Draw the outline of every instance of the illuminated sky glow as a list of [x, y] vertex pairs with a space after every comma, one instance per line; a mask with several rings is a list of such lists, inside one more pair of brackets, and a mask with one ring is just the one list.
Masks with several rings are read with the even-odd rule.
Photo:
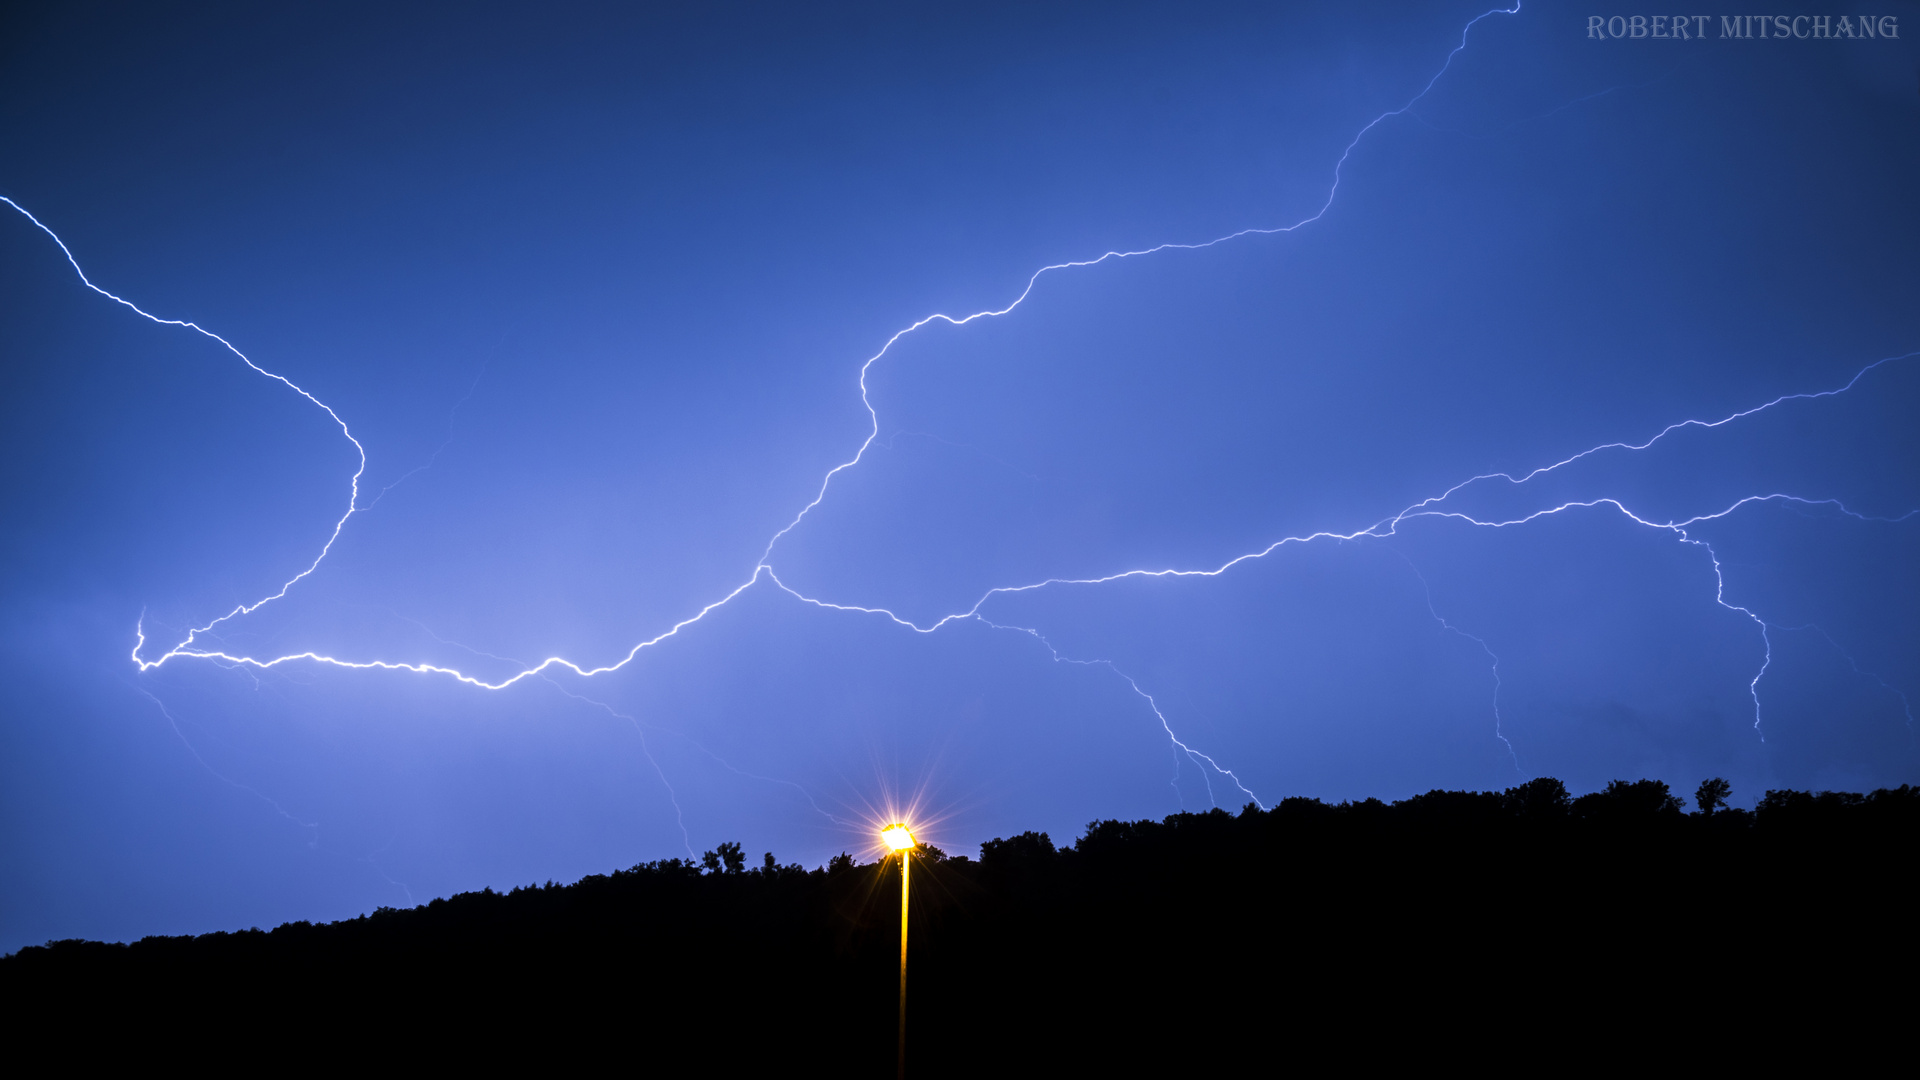
[[[1907, 45], [1847, 53], [1585, 41], [1564, 10], [1435, 10], [1376, 33], [1338, 9], [996, 16], [976, 26], [869, 13], [747, 30], [727, 15], [638, 18], [589, 7], [544, 25], [496, 12], [457, 29], [409, 19], [348, 44], [342, 24], [232, 20], [219, 31], [255, 51], [195, 83], [191, 26], [163, 32], [174, 51], [131, 61], [136, 26], [40, 20], [36, 58], [10, 65], [7, 267], [17, 528], [7, 561], [12, 852], [30, 883], [8, 912], [10, 943], [336, 916], [458, 889], [573, 876], [737, 839], [809, 863], [870, 843], [857, 810], [883, 788], [940, 808], [942, 843], [1211, 805], [1505, 786], [1525, 777], [1731, 779], [1747, 801], [1769, 786], [1867, 787], [1918, 780], [1916, 573], [1919, 347], [1913, 312], [1917, 96], [1898, 83]], [[87, 94], [61, 94], [60, 56], [123, 72]], [[109, 90], [161, 86], [128, 114]], [[241, 104], [232, 87], [265, 77], [271, 92]]]

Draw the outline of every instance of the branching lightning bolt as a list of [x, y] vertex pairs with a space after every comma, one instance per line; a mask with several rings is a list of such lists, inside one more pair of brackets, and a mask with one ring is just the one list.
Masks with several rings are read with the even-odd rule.
[[[1233, 782], [1238, 789], [1264, 811], [1270, 808], [1230, 770], [1222, 766], [1212, 757], [1189, 746], [1176, 735], [1154, 696], [1141, 687], [1135, 679], [1118, 668], [1113, 661], [1102, 659], [1077, 659], [1065, 656], [1042, 634], [1035, 628], [999, 624], [975, 614], [976, 620], [993, 629], [1013, 631], [1029, 635], [1047, 649], [1055, 662], [1083, 666], [1105, 667], [1127, 683], [1131, 690], [1145, 702], [1158, 721], [1177, 753], [1183, 754], [1198, 766], [1207, 789], [1210, 804], [1217, 805], [1211, 778], [1206, 774], [1209, 769]], [[1179, 798], [1178, 769], [1170, 783]]]
[[[869, 431], [852, 456], [826, 472], [810, 501], [770, 537], [747, 578], [719, 598], [608, 663], [589, 667], [555, 655], [495, 682], [433, 663], [344, 659], [309, 651], [262, 659], [201, 646], [200, 639], [222, 623], [278, 599], [316, 570], [359, 506], [359, 482], [366, 468], [366, 452], [336, 411], [288, 379], [259, 366], [223, 338], [189, 321], [159, 318], [91, 282], [59, 236], [10, 198], [0, 197], [55, 241], [85, 286], [158, 324], [189, 328], [221, 344], [256, 372], [282, 383], [329, 414], [359, 455], [360, 463], [352, 477], [349, 504], [314, 560], [272, 594], [190, 631], [184, 640], [153, 659], [145, 659], [144, 617], [137, 627], [132, 660], [145, 672], [176, 658], [202, 659], [259, 671], [298, 661], [349, 669], [376, 669], [442, 675], [480, 689], [503, 690], [526, 679], [564, 669], [584, 678], [619, 671], [645, 650], [674, 637], [760, 582], [762, 578], [804, 603], [831, 611], [878, 615], [915, 632], [932, 633], [955, 621], [969, 620], [1033, 635], [1059, 662], [1105, 666], [1125, 680], [1156, 714], [1176, 750], [1233, 782], [1247, 796], [1259, 801], [1230, 770], [1181, 741], [1152, 696], [1110, 661], [1066, 658], [1033, 628], [1002, 626], [986, 619], [981, 610], [993, 599], [1057, 586], [1095, 586], [1135, 578], [1220, 577], [1245, 562], [1262, 559], [1292, 544], [1391, 538], [1402, 522], [1431, 517], [1491, 528], [1513, 527], [1579, 508], [1610, 507], [1642, 526], [1664, 530], [1707, 553], [1715, 575], [1715, 603], [1755, 622], [1767, 654], [1749, 686], [1759, 726], [1758, 685], [1773, 657], [1767, 623], [1750, 609], [1727, 601], [1721, 563], [1709, 544], [1686, 533], [1688, 526], [1722, 518], [1751, 503], [1778, 501], [1831, 506], [1859, 520], [1904, 521], [1919, 510], [1897, 518], [1871, 518], [1833, 502], [1779, 494], [1744, 497], [1722, 511], [1682, 520], [1660, 521], [1640, 516], [1613, 498], [1566, 503], [1509, 520], [1484, 520], [1444, 505], [1473, 485], [1502, 481], [1516, 487], [1604, 451], [1643, 452], [1679, 429], [1714, 429], [1791, 402], [1846, 394], [1876, 368], [1920, 354], [1884, 358], [1861, 369], [1843, 387], [1818, 392], [1789, 394], [1715, 420], [1688, 419], [1671, 424], [1644, 441], [1603, 443], [1518, 476], [1500, 471], [1474, 476], [1370, 525], [1348, 531], [1326, 530], [1282, 538], [1211, 568], [1131, 569], [1095, 577], [1063, 578], [990, 588], [972, 605], [922, 626], [885, 608], [838, 603], [803, 594], [778, 578], [771, 559], [777, 546], [825, 500], [836, 477], [860, 464], [880, 435], [879, 416], [870, 398], [868, 376], [901, 340], [934, 322], [958, 327], [1011, 314], [1025, 303], [1045, 275], [1170, 251], [1197, 251], [1246, 237], [1288, 234], [1323, 218], [1336, 202], [1345, 166], [1362, 140], [1385, 121], [1408, 114], [1435, 86], [1467, 44], [1472, 27], [1493, 15], [1519, 13], [1520, 3], [1490, 10], [1469, 21], [1438, 71], [1406, 104], [1376, 116], [1356, 133], [1336, 160], [1326, 198], [1315, 212], [1287, 226], [1245, 229], [1202, 242], [1176, 242], [1047, 265], [1035, 271], [1015, 298], [1005, 306], [961, 316], [933, 313], [892, 334], [858, 369], [858, 393], [869, 418]], [[1456, 629], [1435, 610], [1431, 613], [1447, 629], [1478, 641], [1495, 663], [1496, 686], [1498, 658], [1484, 640]]]
[[405, 896], [409, 907], [416, 906], [416, 901], [408, 885], [392, 877], [375, 861], [375, 856], [384, 855], [399, 835], [396, 831], [382, 847], [365, 855], [362, 859], [390, 885], [399, 888]]
[[212, 767], [182, 731], [178, 720], [160, 698], [144, 688], [134, 687], [154, 703], [168, 723], [176, 737], [206, 772], [227, 785], [253, 796], [267, 803], [282, 817], [300, 827], [310, 831], [309, 847], [318, 846], [319, 823], [305, 821], [289, 812], [281, 803], [252, 787], [231, 779]]
[[683, 838], [683, 845], [690, 859], [696, 857], [684, 819], [684, 812], [675, 791], [648, 745], [645, 731], [638, 719], [630, 715], [619, 712], [606, 703], [569, 691], [549, 678], [548, 682], [559, 692], [567, 697], [598, 708], [618, 719], [624, 720], [631, 724], [639, 739], [643, 753], [652, 767], [667, 793], [676, 815], [676, 822]]
[[[86, 274], [64, 241], [49, 227], [11, 198], [0, 194], [0, 200], [17, 211], [54, 241], [85, 287], [159, 325], [187, 328], [216, 342], [256, 372], [287, 387], [326, 413], [339, 428], [358, 456], [359, 462], [349, 482], [350, 495], [347, 509], [335, 523], [320, 551], [308, 566], [282, 584], [275, 593], [249, 604], [241, 604], [205, 625], [192, 629], [184, 641], [158, 658], [150, 661], [142, 658], [141, 651], [145, 644], [144, 621], [136, 629], [136, 642], [131, 657], [141, 671], [150, 670], [179, 655], [210, 656], [217, 655], [193, 650], [192, 646], [198, 636], [235, 617], [247, 614], [285, 596], [292, 586], [316, 571], [339, 537], [347, 522], [358, 510], [359, 484], [367, 464], [366, 451], [341, 416], [311, 393], [284, 376], [261, 367], [225, 338], [190, 321], [158, 317], [94, 283]], [[222, 657], [233, 662], [246, 662], [234, 657]]]
[[1503, 687], [1500, 671], [1500, 659], [1485, 639], [1454, 625], [1441, 615], [1434, 603], [1431, 586], [1426, 577], [1407, 555], [1396, 550], [1395, 554], [1400, 556], [1422, 585], [1424, 599], [1430, 615], [1444, 630], [1477, 644], [1490, 659], [1490, 672], [1493, 682], [1492, 709], [1494, 720], [1494, 734], [1508, 750], [1516, 771], [1521, 771], [1517, 752], [1503, 730], [1503, 722], [1500, 712], [1500, 693]]
[[1907, 694], [1890, 684], [1879, 674], [1862, 668], [1856, 658], [1838, 643], [1828, 631], [1816, 624], [1807, 624], [1802, 626], [1780, 628], [1792, 631], [1812, 631], [1824, 639], [1833, 650], [1846, 660], [1854, 673], [1871, 680], [1899, 700], [1910, 736], [1915, 730], [1912, 704]]

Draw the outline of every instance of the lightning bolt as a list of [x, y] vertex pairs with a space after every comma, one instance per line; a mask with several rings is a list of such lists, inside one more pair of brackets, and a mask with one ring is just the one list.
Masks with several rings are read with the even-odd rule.
[[[1504, 483], [1516, 488], [1599, 453], [1646, 451], [1674, 433], [1687, 428], [1715, 429], [1794, 401], [1823, 399], [1847, 393], [1876, 369], [1920, 354], [1884, 358], [1859, 370], [1845, 385], [1825, 391], [1789, 394], [1715, 420], [1686, 419], [1669, 425], [1642, 442], [1603, 443], [1520, 475], [1496, 472], [1473, 476], [1374, 523], [1346, 531], [1326, 530], [1284, 537], [1211, 568], [1132, 569], [1084, 578], [1054, 577], [1035, 582], [990, 588], [970, 608], [945, 615], [924, 626], [885, 608], [839, 603], [803, 594], [779, 578], [772, 561], [775, 550], [826, 498], [837, 476], [861, 464], [880, 435], [879, 416], [870, 398], [868, 376], [901, 340], [935, 322], [955, 327], [1008, 316], [1023, 305], [1047, 275], [1171, 251], [1199, 251], [1246, 237], [1285, 235], [1322, 219], [1334, 205], [1350, 155], [1367, 135], [1389, 120], [1409, 114], [1450, 69], [1477, 24], [1495, 15], [1519, 13], [1520, 3], [1492, 9], [1470, 19], [1434, 76], [1405, 104], [1376, 116], [1354, 135], [1335, 162], [1326, 198], [1314, 213], [1286, 226], [1249, 228], [1200, 242], [1172, 242], [1135, 250], [1110, 250], [1096, 257], [1050, 264], [1035, 270], [1016, 297], [1004, 306], [963, 315], [931, 314], [894, 333], [858, 367], [858, 393], [869, 418], [869, 431], [852, 456], [826, 472], [812, 498], [769, 539], [747, 578], [725, 594], [608, 663], [590, 667], [556, 655], [494, 682], [439, 664], [372, 659], [352, 660], [306, 651], [262, 659], [202, 646], [201, 639], [223, 623], [285, 596], [292, 587], [316, 571], [359, 506], [359, 483], [366, 466], [366, 450], [332, 408], [282, 375], [263, 369], [225, 339], [189, 321], [159, 318], [93, 283], [55, 232], [10, 198], [0, 198], [53, 239], [86, 287], [156, 323], [187, 328], [218, 342], [253, 370], [288, 387], [330, 415], [361, 460], [351, 479], [349, 503], [314, 560], [272, 594], [190, 630], [180, 642], [148, 660], [144, 615], [137, 625], [132, 660], [144, 672], [178, 659], [199, 659], [258, 671], [300, 661], [355, 670], [392, 670], [444, 676], [483, 690], [505, 690], [521, 681], [565, 669], [585, 679], [623, 669], [645, 650], [673, 638], [764, 579], [801, 602], [827, 610], [881, 616], [917, 633], [932, 633], [955, 621], [976, 620], [992, 627], [1030, 634], [1059, 662], [1108, 667], [1140, 696], [1158, 719], [1175, 748], [1208, 773], [1229, 779], [1245, 794], [1259, 802], [1233, 772], [1180, 740], [1153, 696], [1111, 661], [1065, 657], [1035, 629], [994, 624], [981, 611], [993, 599], [1058, 586], [1096, 586], [1134, 578], [1219, 577], [1250, 561], [1263, 559], [1294, 544], [1392, 538], [1402, 523], [1432, 517], [1488, 528], [1511, 528], [1573, 510], [1608, 507], [1644, 527], [1669, 531], [1678, 541], [1701, 549], [1712, 563], [1715, 603], [1754, 622], [1766, 655], [1748, 687], [1754, 702], [1756, 731], [1761, 723], [1758, 686], [1773, 658], [1768, 624], [1754, 611], [1726, 600], [1724, 570], [1710, 544], [1687, 534], [1687, 527], [1722, 518], [1750, 504], [1774, 501], [1830, 506], [1861, 521], [1905, 521], [1920, 509], [1897, 518], [1877, 518], [1855, 512], [1832, 500], [1806, 499], [1782, 493], [1746, 497], [1715, 513], [1666, 522], [1639, 515], [1612, 497], [1569, 502], [1510, 519], [1482, 518], [1446, 506], [1454, 497], [1478, 485]], [[1429, 610], [1445, 629], [1479, 642], [1494, 663], [1498, 736], [1498, 659], [1486, 641], [1452, 626], [1433, 608], [1429, 594]]]
[[600, 709], [617, 719], [624, 720], [631, 724], [639, 739], [643, 753], [665, 789], [676, 813], [676, 822], [683, 837], [683, 845], [690, 859], [696, 857], [684, 819], [684, 812], [675, 791], [665, 773], [652, 753], [643, 726], [637, 718], [617, 711], [610, 705], [567, 690], [549, 677], [548, 681], [560, 693], [569, 698]]
[[1439, 613], [1433, 599], [1430, 583], [1411, 558], [1395, 550], [1421, 583], [1425, 602], [1431, 616], [1445, 630], [1478, 645], [1490, 660], [1490, 671], [1493, 681], [1492, 709], [1494, 720], [1494, 735], [1506, 746], [1517, 772], [1521, 771], [1517, 752], [1504, 733], [1500, 707], [1500, 693], [1503, 685], [1500, 673], [1500, 659], [1485, 639], [1454, 625]]
[[[1154, 696], [1141, 687], [1137, 681], [1119, 668], [1113, 661], [1104, 659], [1077, 659], [1065, 656], [1037, 629], [994, 623], [983, 616], [975, 615], [976, 620], [993, 629], [1013, 631], [1029, 635], [1047, 649], [1055, 662], [1090, 667], [1104, 667], [1127, 683], [1133, 693], [1143, 700], [1159, 722], [1173, 747], [1200, 768], [1200, 773], [1207, 788], [1210, 805], [1218, 805], [1208, 770], [1229, 780], [1248, 798], [1264, 811], [1269, 809], [1232, 771], [1220, 765], [1214, 758], [1191, 747], [1177, 736]], [[1170, 783], [1179, 799], [1179, 768], [1176, 760], [1176, 772]]]
[[319, 823], [305, 821], [291, 813], [280, 803], [257, 789], [229, 778], [212, 767], [182, 731], [179, 721], [162, 700], [146, 689], [134, 687], [155, 704], [177, 738], [206, 772], [227, 785], [262, 800], [273, 808], [281, 817], [310, 832], [309, 847], [317, 847], [319, 840]]
[[387, 843], [380, 848], [368, 853], [363, 859], [378, 874], [391, 885], [400, 889], [405, 896], [409, 907], [417, 906], [410, 888], [407, 884], [391, 877], [375, 860], [375, 856], [384, 855], [398, 836], [397, 832], [389, 838]]
[[358, 511], [359, 485], [367, 464], [366, 449], [352, 433], [344, 419], [332, 408], [284, 376], [261, 367], [225, 338], [190, 321], [158, 317], [91, 281], [63, 240], [48, 226], [8, 196], [0, 195], [0, 202], [5, 202], [53, 240], [86, 288], [159, 325], [187, 328], [219, 344], [253, 371], [282, 384], [326, 413], [358, 454], [359, 464], [350, 479], [348, 507], [336, 522], [321, 549], [308, 566], [282, 584], [275, 593], [249, 604], [243, 603], [205, 625], [192, 629], [182, 643], [151, 662], [140, 655], [145, 644], [144, 617], [136, 630], [136, 645], [130, 657], [141, 671], [151, 670], [178, 655], [203, 655], [211, 657], [219, 654], [196, 652], [192, 647], [198, 636], [235, 617], [252, 613], [267, 604], [284, 597], [293, 586], [316, 571], [339, 537], [347, 522]]
[[1873, 681], [1882, 689], [1896, 698], [1900, 703], [1910, 735], [1915, 731], [1912, 703], [1907, 694], [1893, 686], [1877, 673], [1862, 668], [1856, 658], [1838, 643], [1827, 630], [1816, 624], [1807, 624], [1801, 626], [1776, 628], [1786, 631], [1811, 631], [1823, 639], [1841, 658], [1845, 659], [1856, 674]]

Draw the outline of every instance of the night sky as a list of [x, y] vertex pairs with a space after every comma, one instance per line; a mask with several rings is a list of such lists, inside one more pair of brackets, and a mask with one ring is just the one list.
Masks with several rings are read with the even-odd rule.
[[[1730, 780], [1739, 806], [1776, 787], [1858, 790], [1920, 779], [1920, 5], [1804, 5], [1874, 38], [1721, 38], [1590, 37], [1590, 9], [1543, 3], [1489, 15], [1481, 4], [19, 4], [0, 14], [1, 439], [0, 622], [0, 949], [72, 936], [114, 939], [344, 917], [466, 890], [572, 878], [735, 841], [807, 865], [874, 847], [869, 822], [916, 800], [925, 838], [953, 852], [1029, 828], [1068, 842], [1087, 823], [1305, 795], [1338, 801], [1561, 777], [1577, 794], [1615, 779]], [[89, 291], [55, 235], [94, 284], [160, 319], [190, 320], [245, 354]]]

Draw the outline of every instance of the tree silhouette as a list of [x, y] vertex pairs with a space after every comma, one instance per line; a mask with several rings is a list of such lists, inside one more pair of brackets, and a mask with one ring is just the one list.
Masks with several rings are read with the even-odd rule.
[[709, 873], [722, 873], [735, 874], [742, 873], [745, 868], [745, 857], [742, 845], [737, 842], [723, 842], [717, 846], [717, 850], [709, 850], [701, 855], [701, 866]]
[[1634, 781], [1612, 780], [1602, 791], [1583, 796], [1573, 801], [1572, 810], [1576, 817], [1594, 821], [1621, 823], [1679, 816], [1685, 804], [1681, 797], [1673, 795], [1665, 782], [1648, 779]]
[[999, 869], [1044, 862], [1056, 854], [1055, 846], [1047, 833], [1027, 831], [1005, 839], [997, 838], [983, 842], [981, 846], [981, 865]]
[[1702, 781], [1696, 791], [1695, 800], [1702, 815], [1711, 815], [1718, 809], [1725, 807], [1731, 792], [1731, 784], [1724, 779], [1718, 777]]
[[[1726, 807], [1731, 787], [1717, 777], [1701, 786], [1694, 815], [1658, 780], [1619, 781], [1577, 799], [1546, 776], [1499, 792], [1431, 791], [1392, 802], [1288, 797], [1271, 808], [1176, 813], [1158, 820], [1095, 821], [1069, 846], [1033, 831], [983, 842], [978, 861], [922, 844], [913, 854], [917, 1026], [921, 1077], [1009, 1074], [1132, 1075], [1178, 1069], [1205, 1030], [1213, 1059], [1271, 1063], [1275, 1025], [1331, 1054], [1350, 1054], [1393, 1025], [1430, 1034], [1471, 1028], [1486, 1001], [1513, 988], [1513, 945], [1528, 951], [1532, 985], [1503, 1004], [1524, 1021], [1599, 1044], [1646, 1015], [1608, 979], [1552, 978], [1554, 963], [1573, 971], [1668, 964], [1730, 986], [1781, 986], [1798, 1019], [1836, 1002], [1849, 1009], [1920, 957], [1912, 930], [1906, 854], [1920, 835], [1920, 787], [1848, 792], [1768, 791], [1753, 811]], [[53, 942], [0, 959], [14, 1028], [105, 1038], [146, 1017], [189, 1031], [212, 1009], [236, 1036], [311, 1039], [316, 1015], [343, 1033], [380, 1023], [443, 1056], [487, 1065], [505, 1051], [551, 1051], [555, 1032], [632, 1032], [637, 1055], [663, 1072], [711, 1071], [717, 1047], [733, 1072], [792, 1072], [797, 1047], [828, 1046], [836, 1076], [889, 1076], [894, 1065], [899, 859], [863, 864], [845, 851], [814, 870], [765, 857], [748, 873], [742, 844], [724, 842], [698, 859], [663, 859], [577, 881], [471, 892], [345, 920], [132, 942]], [[368, 1007], [367, 985], [418, 983], [419, 1001]], [[1890, 1038], [1905, 998], [1883, 993]], [[1740, 905], [1699, 904], [1699, 895], [1741, 895]], [[1422, 988], [1406, 997], [1380, 993], [1396, 983]], [[1272, 971], [1288, 972], [1289, 987], [1268, 986]], [[1167, 993], [1188, 984], [1224, 993]]]
[[1572, 804], [1572, 798], [1562, 781], [1552, 777], [1540, 777], [1506, 790], [1502, 796], [1506, 808], [1517, 816], [1530, 819], [1565, 817]]

